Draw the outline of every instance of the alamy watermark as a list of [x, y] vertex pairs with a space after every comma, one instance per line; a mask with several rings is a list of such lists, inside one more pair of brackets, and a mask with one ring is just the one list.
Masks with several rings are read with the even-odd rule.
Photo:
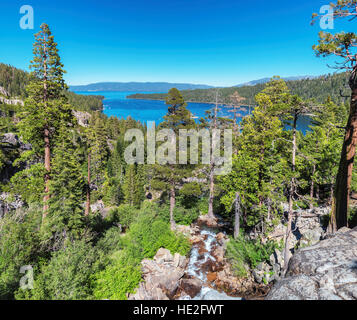
[[30, 29], [28, 30], [33, 30], [34, 28], [34, 10], [32, 6], [30, 5], [24, 5], [20, 7], [20, 11], [19, 11], [22, 16], [21, 17], [19, 23], [21, 29], [25, 30]]
[[33, 268], [31, 265], [25, 265], [27, 266], [22, 266], [20, 269], [20, 273], [22, 274], [26, 274], [20, 279], [20, 288], [23, 290], [29, 290], [34, 289], [34, 285]]
[[325, 5], [320, 8], [321, 19], [320, 17], [320, 28], [324, 30], [333, 29], [334, 29], [334, 8], [330, 5]]

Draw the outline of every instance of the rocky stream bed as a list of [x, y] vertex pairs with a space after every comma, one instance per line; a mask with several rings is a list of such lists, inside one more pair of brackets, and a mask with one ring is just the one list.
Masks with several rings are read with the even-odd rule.
[[186, 235], [190, 240], [192, 244], [192, 248], [189, 257], [180, 256], [179, 254], [172, 255], [169, 250], [162, 248], [158, 251], [153, 260], [143, 260], [142, 264], [143, 280], [135, 294], [129, 296], [129, 300], [238, 300], [263, 297], [268, 291], [266, 286], [260, 285], [255, 283], [253, 278], [241, 279], [236, 278], [224, 256], [228, 238], [224, 231], [224, 224], [217, 221], [208, 221], [204, 218], [200, 218], [197, 223], [191, 226], [177, 226], [177, 231]]

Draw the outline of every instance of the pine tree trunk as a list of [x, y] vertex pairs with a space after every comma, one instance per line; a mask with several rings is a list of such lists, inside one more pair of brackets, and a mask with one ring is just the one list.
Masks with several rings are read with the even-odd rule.
[[235, 216], [234, 233], [234, 239], [238, 239], [240, 232], [240, 206], [239, 195], [240, 194], [236, 193], [235, 206]]
[[342, 149], [341, 156], [334, 194], [335, 202], [334, 211], [331, 215], [330, 223], [332, 232], [334, 232], [343, 227], [348, 227], [348, 216], [349, 200], [351, 189], [351, 183], [357, 139], [357, 67], [355, 67], [350, 78], [350, 86], [352, 90], [351, 98], [350, 113], [347, 124], [345, 137]]
[[214, 173], [213, 168], [211, 168], [210, 177], [210, 187], [209, 200], [208, 213], [208, 217], [210, 218], [214, 218], [213, 206], [214, 194]]
[[91, 154], [92, 153], [88, 152], [87, 163], [88, 161], [88, 167], [87, 180], [87, 184], [86, 201], [85, 216], [89, 216], [90, 210], [90, 200], [91, 192], [90, 188], [91, 182], [91, 169], [90, 171], [91, 163]]
[[[208, 216], [210, 219], [214, 219], [213, 205], [214, 195], [214, 173], [215, 165], [214, 152], [216, 149], [216, 143], [214, 135], [212, 134], [211, 154], [210, 169], [210, 188], [209, 199]], [[217, 129], [217, 122], [218, 102], [218, 95], [216, 92], [216, 103], [214, 111], [213, 126], [213, 130]]]
[[175, 200], [175, 189], [174, 185], [172, 185], [170, 191], [170, 219], [171, 229], [175, 229], [176, 228], [176, 224], [174, 220], [174, 216]]
[[330, 191], [330, 198], [329, 203], [332, 207], [334, 200], [334, 184], [331, 184]]
[[43, 205], [43, 218], [47, 217], [48, 211], [48, 201], [50, 196], [49, 195], [50, 172], [51, 168], [50, 163], [51, 162], [50, 145], [49, 131], [48, 128], [45, 128], [44, 133], [45, 154], [45, 160], [44, 158], [45, 166], [45, 174], [44, 178], [45, 186], [45, 194], [43, 200], [44, 204]]
[[[314, 189], [314, 181], [312, 177], [311, 181], [310, 194], [310, 209], [313, 209], [314, 203], [313, 205]], [[316, 170], [316, 166], [314, 164], [313, 169], [312, 176], [314, 175]]]
[[[285, 274], [288, 268], [288, 264], [291, 257], [291, 254], [289, 246], [292, 230], [292, 226], [293, 204], [293, 199], [295, 188], [295, 179], [296, 178], [292, 177], [290, 185], [289, 194], [289, 204], [288, 221], [285, 239], [284, 258], [284, 264], [283, 273]], [[298, 117], [296, 113], [294, 116], [293, 128], [292, 155], [292, 171], [293, 175], [295, 173], [296, 161], [296, 153], [297, 149], [296, 136], [296, 129]]]

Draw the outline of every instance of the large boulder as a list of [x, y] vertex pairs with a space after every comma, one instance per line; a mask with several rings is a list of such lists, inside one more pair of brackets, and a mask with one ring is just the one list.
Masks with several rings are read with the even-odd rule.
[[15, 133], [5, 133], [4, 135], [0, 137], [0, 143], [2, 148], [5, 149], [13, 150], [14, 149], [18, 149], [21, 151], [31, 150], [31, 144], [24, 144]]
[[72, 112], [75, 117], [76, 118], [79, 125], [83, 127], [88, 127], [91, 118], [91, 114], [87, 112], [77, 111], [73, 110]]
[[285, 278], [277, 282], [267, 297], [268, 300], [357, 300], [357, 228], [352, 230], [344, 228], [329, 238], [309, 247], [298, 250], [289, 263], [288, 271]]
[[182, 279], [180, 285], [181, 289], [188, 295], [192, 298], [196, 297], [200, 292], [202, 288], [202, 283], [199, 279], [195, 278], [191, 278], [193, 279]]
[[151, 260], [146, 259], [142, 261], [142, 267], [143, 281], [140, 285], [135, 294], [129, 296], [129, 300], [166, 300], [173, 299], [177, 292], [182, 279], [185, 273], [185, 269], [188, 262], [187, 258], [176, 253], [173, 256], [170, 251], [164, 248], [160, 248], [154, 258]]

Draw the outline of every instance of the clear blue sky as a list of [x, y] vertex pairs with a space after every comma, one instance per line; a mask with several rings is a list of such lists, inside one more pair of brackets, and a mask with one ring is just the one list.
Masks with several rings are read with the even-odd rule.
[[[329, 0], [270, 0], [133, 0], [1, 0], [0, 9], [0, 61], [27, 70], [32, 54], [33, 35], [43, 21], [49, 24], [59, 45], [60, 53], [67, 72], [66, 80], [71, 85], [107, 81], [158, 81], [200, 83], [221, 86], [227, 86], [274, 75], [286, 76], [305, 75], [317, 75], [334, 72], [326, 66], [327, 60], [316, 58], [311, 48], [318, 38], [319, 25], [310, 26], [311, 14], [319, 10], [322, 5], [329, 4]], [[35, 30], [22, 30], [19, 26], [20, 15], [19, 9], [24, 4], [33, 5], [35, 16]], [[356, 22], [350, 22], [348, 31], [356, 31]], [[336, 23], [337, 29], [346, 26]]]

